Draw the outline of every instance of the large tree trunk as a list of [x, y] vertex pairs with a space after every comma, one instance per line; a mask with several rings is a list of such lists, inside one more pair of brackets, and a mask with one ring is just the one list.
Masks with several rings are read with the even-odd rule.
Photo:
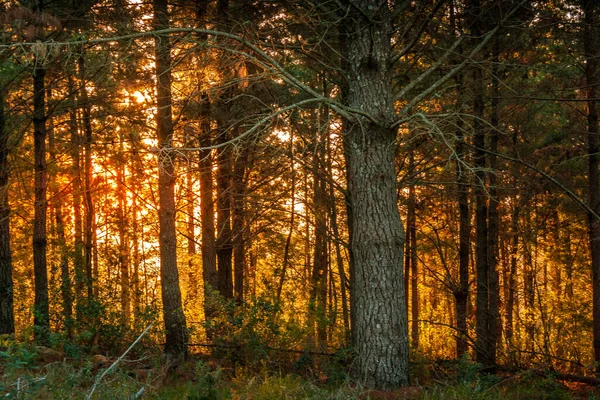
[[[173, 145], [173, 127], [171, 105], [171, 75], [170, 70], [171, 54], [171, 44], [168, 36], [156, 37], [155, 46], [157, 93], [157, 131], [159, 152], [158, 159], [159, 227], [160, 269], [163, 313], [166, 335], [165, 346], [164, 350], [167, 356], [171, 357], [175, 360], [181, 360], [187, 357], [187, 345], [188, 335], [185, 317], [183, 312], [177, 262], [177, 248], [175, 218], [176, 210], [174, 187], [175, 183], [175, 166], [171, 149]], [[154, 0], [154, 17], [155, 29], [165, 29], [169, 27], [168, 5], [166, 0]]]
[[8, 143], [8, 130], [6, 129], [4, 107], [4, 96], [6, 92], [5, 88], [0, 88], [0, 334], [14, 334], [15, 330], [14, 321], [13, 286], [12, 270], [13, 272], [10, 242], [10, 217], [9, 194], [9, 173], [8, 156], [9, 152]]
[[33, 115], [34, 135], [35, 193], [34, 218], [33, 249], [35, 290], [34, 309], [34, 338], [41, 343], [47, 343], [49, 336], [49, 307], [47, 265], [46, 259], [47, 241], [46, 225], [47, 211], [47, 200], [46, 196], [47, 188], [46, 143], [45, 87], [45, 77], [46, 71], [40, 61], [36, 59], [33, 75], [34, 92], [33, 96], [34, 106]]
[[[600, 145], [598, 123], [598, 114], [597, 98], [599, 93], [600, 75], [600, 5], [594, 0], [584, 0], [583, 4], [585, 16], [584, 43], [586, 62], [586, 77], [588, 116], [588, 182], [589, 206], [596, 214], [600, 214]], [[592, 272], [593, 306], [593, 339], [594, 359], [597, 365], [596, 370], [600, 373], [600, 221], [593, 213], [588, 213], [589, 239], [591, 252]]]
[[395, 168], [396, 130], [390, 127], [395, 117], [391, 91], [390, 44], [392, 29], [390, 10], [375, 0], [355, 1], [340, 25], [345, 42], [347, 92], [343, 97], [349, 106], [370, 115], [372, 120], [358, 115], [349, 123], [347, 132], [348, 190], [352, 212], [351, 219], [353, 270], [351, 301], [353, 320], [353, 344], [356, 354], [352, 375], [368, 387], [380, 389], [393, 389], [409, 383], [408, 357], [408, 334], [403, 267], [404, 232], [398, 209]]

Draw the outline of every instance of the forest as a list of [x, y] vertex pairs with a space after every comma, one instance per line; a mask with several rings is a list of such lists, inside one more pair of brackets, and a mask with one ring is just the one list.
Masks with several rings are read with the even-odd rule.
[[443, 398], [514, 399], [600, 398], [600, 1], [581, 0], [0, 0], [0, 395], [9, 398], [184, 398], [192, 399]]

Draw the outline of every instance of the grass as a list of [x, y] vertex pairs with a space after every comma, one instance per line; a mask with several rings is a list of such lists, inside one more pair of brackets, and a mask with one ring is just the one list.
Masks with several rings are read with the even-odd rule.
[[[555, 379], [551, 374], [540, 376], [525, 372], [520, 374], [503, 376], [484, 374], [479, 366], [465, 359], [445, 370], [442, 377], [439, 372], [418, 368], [413, 370], [422, 372], [423, 376], [414, 378], [423, 385], [414, 391], [402, 390], [392, 393], [367, 391], [350, 384], [347, 379], [340, 379], [341, 372], [337, 371], [335, 381], [317, 377], [275, 371], [263, 365], [257, 369], [221, 369], [204, 361], [189, 362], [167, 375], [166, 367], [153, 359], [156, 355], [146, 358], [146, 365], [142, 368], [125, 363], [121, 368], [107, 375], [98, 387], [92, 399], [132, 399], [143, 389], [142, 399], [190, 400], [269, 400], [302, 399], [311, 400], [330, 399], [334, 400], [399, 399], [409, 393], [411, 399], [436, 400], [468, 399], [479, 400], [497, 399], [508, 400], [550, 400], [577, 399], [600, 400], [600, 393], [598, 389], [582, 385], [568, 385]], [[85, 399], [101, 370], [91, 359], [83, 358], [47, 363], [40, 360], [34, 348], [21, 345], [8, 348], [0, 353], [0, 399]]]

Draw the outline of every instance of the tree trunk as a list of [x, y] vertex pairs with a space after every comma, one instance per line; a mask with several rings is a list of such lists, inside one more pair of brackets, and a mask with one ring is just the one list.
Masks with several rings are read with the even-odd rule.
[[5, 334], [15, 334], [14, 317], [13, 282], [12, 274], [13, 270], [10, 243], [10, 216], [9, 193], [9, 167], [8, 160], [9, 148], [8, 144], [9, 134], [5, 124], [6, 116], [4, 112], [4, 97], [7, 91], [5, 88], [0, 88], [0, 335]]
[[235, 299], [237, 304], [242, 304], [244, 297], [244, 282], [245, 260], [245, 209], [246, 187], [246, 181], [245, 177], [248, 158], [248, 153], [247, 149], [241, 149], [235, 161], [233, 169], [232, 184], [233, 197], [232, 200], [232, 239], [234, 266], [234, 287]]
[[[216, 201], [217, 205], [217, 236], [216, 240], [218, 285], [219, 293], [226, 299], [233, 299], [233, 285], [232, 256], [233, 252], [231, 222], [232, 188], [232, 152], [230, 146], [222, 146], [217, 149]], [[231, 114], [227, 102], [234, 98], [234, 87], [228, 87], [222, 90], [217, 100], [215, 112], [218, 130], [215, 142], [219, 144], [225, 144], [231, 137]], [[229, 0], [217, 0], [217, 29], [224, 31], [229, 30]], [[232, 73], [228, 68], [225, 72], [225, 77], [231, 77]]]
[[[313, 320], [315, 326], [311, 326], [311, 331], [316, 327], [316, 346], [323, 351], [327, 349], [326, 318], [327, 290], [328, 261], [327, 230], [327, 196], [325, 176], [325, 152], [324, 133], [315, 128], [314, 139], [315, 148], [313, 155], [313, 196], [314, 222], [314, 243], [313, 266], [311, 276], [311, 285], [309, 307], [309, 318]], [[316, 119], [317, 115], [313, 116], [314, 126], [318, 127], [322, 121]]]
[[352, 212], [351, 220], [353, 269], [351, 304], [353, 311], [353, 345], [357, 355], [351, 375], [371, 389], [394, 389], [409, 383], [408, 358], [408, 334], [403, 267], [404, 234], [397, 203], [395, 164], [395, 150], [396, 130], [390, 127], [395, 117], [392, 96], [390, 57], [391, 17], [389, 9], [374, 0], [355, 1], [340, 27], [345, 38], [347, 93], [343, 98], [351, 108], [363, 111], [374, 119], [357, 116], [349, 122], [347, 135], [348, 175], [348, 190]]
[[[468, 351], [467, 330], [469, 287], [469, 264], [471, 241], [471, 225], [469, 213], [469, 190], [467, 172], [463, 164], [466, 158], [462, 116], [458, 118], [457, 125], [457, 135], [456, 152], [457, 156], [456, 165], [456, 178], [458, 189], [459, 225], [459, 278], [458, 285], [454, 290], [457, 324], [458, 333], [457, 338], [457, 357], [459, 358]], [[457, 89], [458, 95], [459, 110], [462, 110], [462, 100], [463, 80], [461, 75], [457, 80], [459, 84]]]
[[47, 188], [46, 141], [45, 89], [45, 77], [46, 71], [36, 58], [33, 75], [34, 91], [33, 95], [34, 107], [33, 114], [34, 136], [35, 182], [34, 228], [33, 237], [33, 252], [35, 289], [34, 312], [34, 336], [36, 341], [43, 344], [47, 344], [49, 337], [49, 307], [47, 265], [46, 259], [47, 241], [46, 227], [47, 207], [47, 200], [46, 196]]
[[[598, 86], [600, 82], [600, 5], [594, 0], [584, 0], [583, 5], [585, 16], [584, 47], [586, 62], [586, 77], [588, 116], [587, 114], [588, 134], [588, 187], [589, 205], [596, 215], [600, 214], [600, 145], [598, 123], [598, 113], [597, 98], [599, 93]], [[596, 371], [600, 373], [600, 222], [594, 214], [588, 213], [588, 226], [592, 268], [593, 310], [593, 339], [594, 359], [596, 363]]]
[[[171, 105], [171, 74], [170, 70], [171, 50], [170, 38], [166, 36], [156, 37], [155, 48], [157, 91], [157, 112], [156, 116], [159, 153], [158, 158], [159, 228], [160, 268], [163, 315], [166, 334], [165, 346], [164, 350], [166, 355], [176, 361], [180, 361], [187, 357], [187, 345], [188, 335], [185, 317], [183, 312], [177, 262], [177, 247], [175, 219], [176, 215], [175, 192], [174, 194], [175, 178], [174, 155], [171, 150], [173, 143], [173, 127]], [[154, 17], [155, 29], [165, 29], [169, 27], [168, 5], [166, 0], [154, 0]]]
[[[412, 346], [415, 351], [419, 348], [419, 305], [417, 252], [416, 249], [416, 223], [415, 200], [415, 187], [414, 182], [411, 182], [409, 188], [407, 223], [407, 234], [406, 242], [410, 244], [407, 247], [408, 253], [404, 259], [409, 260], [411, 280], [411, 332]], [[411, 150], [411, 165], [414, 166], [414, 150]]]
[[78, 59], [80, 78], [80, 104], [83, 114], [84, 142], [84, 189], [83, 193], [84, 201], [85, 218], [84, 231], [84, 259], [85, 281], [87, 292], [88, 307], [94, 298], [93, 286], [93, 280], [94, 276], [93, 271], [93, 262], [95, 226], [95, 212], [92, 194], [92, 180], [93, 170], [91, 149], [92, 139], [91, 110], [86, 88], [85, 79], [85, 60], [83, 54]]
[[[200, 180], [201, 226], [202, 242], [201, 247], [203, 271], [204, 291], [204, 307], [205, 317], [207, 324], [214, 316], [215, 309], [212, 303], [212, 296], [218, 287], [214, 216], [213, 185], [213, 179], [212, 174], [213, 164], [210, 150], [201, 150], [199, 155], [200, 159]], [[210, 133], [210, 102], [207, 94], [203, 94], [200, 101], [201, 113], [201, 131], [199, 135], [199, 143], [201, 147], [209, 147], [212, 143]], [[211, 330], [207, 328], [207, 338], [211, 340]]]
[[[69, 271], [69, 251], [65, 236], [65, 225], [64, 221], [60, 185], [58, 180], [55, 175], [50, 181], [49, 185], [50, 191], [50, 196], [53, 200], [55, 229], [56, 237], [56, 245], [59, 255], [58, 259], [61, 283], [60, 288], [62, 303], [64, 321], [64, 328], [68, 338], [72, 338], [73, 331], [72, 306], [72, 288], [71, 279]], [[47, 122], [48, 145], [51, 165], [57, 165], [57, 152], [53, 119], [50, 115]], [[49, 101], [52, 97], [52, 89], [49, 85], [47, 88], [47, 97]]]
[[[499, 229], [498, 221], [499, 217], [498, 207], [499, 201], [498, 181], [496, 172], [498, 167], [497, 157], [493, 154], [489, 154], [489, 167], [492, 172], [488, 174], [489, 184], [488, 236], [488, 257], [489, 313], [488, 320], [490, 365], [496, 364], [496, 349], [499, 342], [501, 328], [499, 310], [500, 293], [497, 267], [498, 251]], [[500, 83], [499, 78], [499, 63], [500, 43], [499, 38], [497, 35], [494, 39], [492, 62], [492, 74], [491, 113], [490, 120], [491, 124], [490, 145], [490, 149], [491, 153], [498, 153], [499, 125], [499, 97], [500, 93], [499, 88]]]
[[[474, 153], [474, 163], [476, 170], [475, 176], [477, 181], [475, 189], [476, 201], [475, 217], [476, 223], [476, 279], [477, 283], [476, 304], [476, 361], [486, 366], [493, 365], [494, 356], [491, 351], [493, 346], [491, 342], [489, 327], [490, 312], [489, 305], [489, 278], [490, 278], [488, 261], [488, 211], [486, 187], [485, 188], [486, 176], [485, 129], [483, 123], [485, 102], [484, 93], [484, 78], [481, 66], [476, 64], [473, 68], [473, 113], [474, 117], [473, 124], [474, 137], [473, 142], [475, 148]], [[479, 18], [481, 13], [480, 0], [472, 0], [470, 5], [472, 17], [478, 19], [472, 23], [471, 31], [473, 38], [479, 38], [482, 34], [481, 22]]]
[[118, 197], [117, 203], [119, 248], [119, 261], [120, 273], [121, 295], [120, 299], [121, 307], [121, 323], [123, 327], [128, 328], [130, 323], [131, 315], [130, 274], [129, 270], [130, 258], [130, 250], [128, 230], [129, 220], [127, 213], [127, 187], [125, 184], [125, 169], [123, 129], [120, 130], [120, 142], [119, 155], [116, 160], [117, 195]]
[[69, 95], [71, 103], [69, 110], [69, 129], [71, 133], [71, 149], [70, 153], [72, 165], [71, 172], [73, 204], [73, 248], [74, 290], [77, 314], [76, 316], [77, 320], [82, 319], [79, 314], [84, 297], [83, 292], [85, 280], [84, 261], [83, 251], [84, 247], [82, 227], [82, 199], [81, 170], [80, 153], [81, 141], [78, 129], [77, 114], [77, 102], [75, 94], [76, 90], [74, 81], [71, 74], [68, 75]]
[[340, 283], [340, 289], [342, 308], [342, 312], [344, 331], [344, 346], [349, 346], [351, 342], [350, 321], [347, 288], [348, 283], [342, 255], [341, 244], [341, 239], [337, 220], [338, 214], [334, 186], [334, 182], [332, 154], [331, 137], [329, 134], [327, 140], [329, 195], [329, 201], [331, 206], [330, 215], [331, 215], [330, 222], [333, 235], [333, 239], [335, 250], [336, 262]]

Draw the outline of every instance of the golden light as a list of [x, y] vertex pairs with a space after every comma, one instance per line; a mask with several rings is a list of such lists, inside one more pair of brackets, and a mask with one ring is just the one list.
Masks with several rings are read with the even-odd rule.
[[141, 103], [145, 102], [146, 99], [144, 95], [139, 91], [135, 91], [132, 95], [137, 103]]

